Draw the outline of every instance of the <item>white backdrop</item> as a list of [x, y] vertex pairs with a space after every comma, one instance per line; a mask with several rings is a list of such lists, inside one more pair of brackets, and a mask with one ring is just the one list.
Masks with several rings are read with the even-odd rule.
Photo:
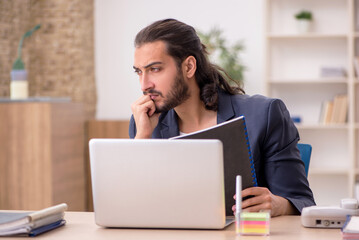
[[137, 77], [133, 72], [133, 58], [134, 48], [133, 41], [136, 33], [149, 24], [157, 20], [167, 18], [175, 18], [188, 24], [202, 31], [207, 31], [215, 26], [219, 27], [230, 43], [242, 39], [246, 49], [240, 56], [246, 66], [244, 90], [249, 94], [264, 94], [264, 5], [263, 0], [196, 0], [183, 0], [179, 1], [163, 0], [95, 0], [95, 49], [96, 79], [98, 99], [97, 106], [97, 119], [129, 119], [131, 113], [130, 106], [141, 94], [139, 83]]

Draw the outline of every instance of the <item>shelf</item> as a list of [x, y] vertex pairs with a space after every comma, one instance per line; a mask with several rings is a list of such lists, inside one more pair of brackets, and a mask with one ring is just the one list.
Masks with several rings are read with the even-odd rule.
[[[276, 41], [270, 41], [267, 45], [267, 49], [269, 56], [267, 64], [268, 68], [269, 68], [267, 78], [282, 80], [293, 80], [297, 79], [304, 80], [306, 79], [311, 80], [323, 80], [326, 78], [321, 76], [321, 72], [325, 70], [322, 68], [338, 68], [338, 70], [346, 72], [348, 77], [350, 77], [350, 71], [354, 70], [348, 64], [348, 43], [347, 39], [328, 39], [324, 41], [321, 39], [301, 40], [303, 39], [292, 38], [294, 39], [284, 39]], [[345, 79], [344, 75], [340, 75], [340, 80]], [[333, 76], [328, 79], [328, 80], [332, 80]]]
[[[315, 196], [318, 205], [335, 203], [339, 199], [353, 196], [352, 188], [355, 174], [359, 177], [359, 149], [357, 148], [359, 140], [359, 79], [356, 75], [353, 57], [359, 56], [359, 26], [356, 22], [359, 15], [359, 0], [333, 0], [329, 1], [325, 0], [266, 0], [266, 22], [264, 35], [266, 51], [266, 94], [270, 97], [282, 99], [291, 115], [300, 117], [302, 121], [296, 125], [303, 143], [308, 143], [312, 145], [311, 165], [309, 169], [309, 182]], [[336, 108], [335, 114], [340, 114], [346, 111], [348, 122], [339, 124], [324, 124], [319, 122], [323, 111], [330, 112], [328, 102], [334, 102], [335, 97], [344, 94], [348, 96], [346, 108]], [[315, 20], [309, 32], [301, 34], [297, 21], [292, 17], [300, 9], [308, 9], [313, 13]], [[322, 77], [325, 69], [336, 68], [337, 72], [344, 70], [346, 74], [336, 74], [340, 77]]]
[[301, 130], [337, 130], [345, 130], [349, 129], [349, 125], [347, 124], [326, 124], [315, 123], [311, 124], [296, 124], [296, 127]]
[[327, 33], [329, 34], [321, 33], [314, 33], [300, 34], [290, 33], [286, 34], [280, 33], [268, 33], [267, 36], [267, 38], [272, 39], [324, 39], [328, 38], [333, 39], [348, 38], [348, 35], [346, 34], [335, 34]]
[[347, 84], [347, 78], [314, 78], [312, 79], [269, 79], [269, 84]]

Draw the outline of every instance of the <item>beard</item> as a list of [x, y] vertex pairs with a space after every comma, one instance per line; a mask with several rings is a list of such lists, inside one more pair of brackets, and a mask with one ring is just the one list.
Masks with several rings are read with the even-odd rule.
[[[164, 102], [162, 106], [159, 106], [154, 100], [156, 108], [155, 114], [156, 113], [160, 113], [168, 111], [178, 106], [184, 102], [190, 97], [189, 88], [187, 84], [185, 83], [183, 75], [178, 71], [174, 82], [172, 87], [168, 94], [164, 97]], [[152, 93], [154, 93], [159, 95], [163, 97], [163, 96], [162, 92], [157, 91], [153, 89], [152, 89], [148, 91], [143, 94]]]

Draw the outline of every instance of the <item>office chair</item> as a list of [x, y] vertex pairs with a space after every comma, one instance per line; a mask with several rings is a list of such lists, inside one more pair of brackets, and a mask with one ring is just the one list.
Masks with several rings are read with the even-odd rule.
[[298, 143], [297, 146], [300, 152], [301, 158], [304, 163], [305, 167], [306, 176], [308, 176], [308, 172], [310, 160], [312, 150], [312, 146], [310, 144], [306, 144]]

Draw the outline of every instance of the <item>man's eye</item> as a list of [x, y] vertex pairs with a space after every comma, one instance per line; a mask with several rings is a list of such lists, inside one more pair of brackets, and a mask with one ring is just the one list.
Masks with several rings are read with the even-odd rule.
[[137, 69], [133, 72], [135, 72], [135, 74], [140, 75], [142, 74], [142, 71]]
[[160, 68], [158, 67], [152, 67], [151, 70], [153, 72], [159, 72], [160, 70]]

